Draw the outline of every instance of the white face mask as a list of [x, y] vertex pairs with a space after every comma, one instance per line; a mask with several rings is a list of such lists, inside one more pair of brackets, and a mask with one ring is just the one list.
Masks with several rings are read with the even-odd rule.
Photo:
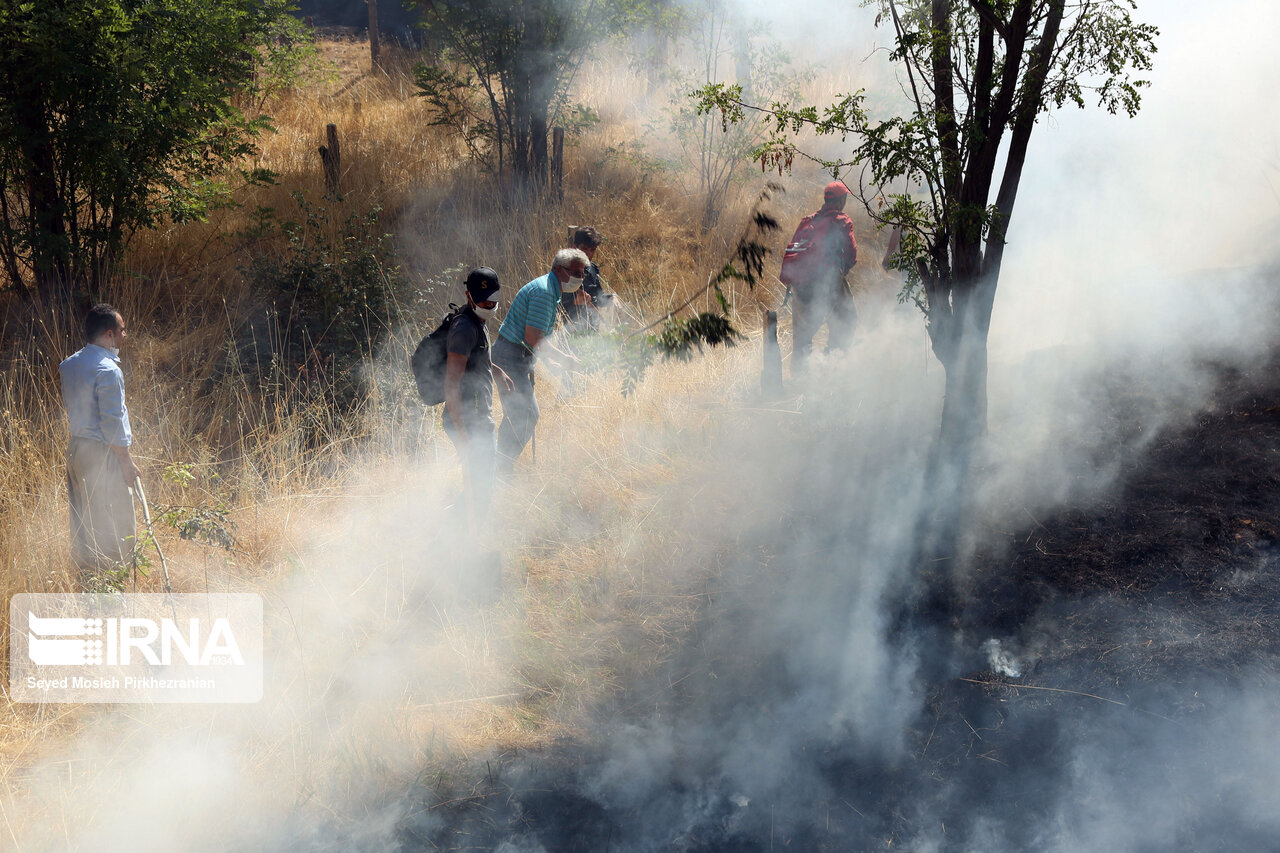
[[120, 351], [118, 347], [114, 346], [104, 347], [115, 357], [119, 357], [119, 353]]
[[486, 320], [491, 317], [495, 309], [493, 308], [483, 308], [473, 305], [472, 306], [472, 311], [480, 320]]
[[573, 293], [577, 291], [582, 287], [584, 279], [581, 277], [570, 277], [567, 282], [563, 283], [561, 286], [563, 292]]

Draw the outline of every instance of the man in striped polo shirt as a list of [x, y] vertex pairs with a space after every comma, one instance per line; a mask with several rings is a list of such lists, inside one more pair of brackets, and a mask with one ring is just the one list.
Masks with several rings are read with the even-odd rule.
[[580, 289], [589, 260], [580, 249], [562, 249], [556, 253], [550, 273], [526, 284], [518, 291], [498, 331], [498, 339], [492, 349], [492, 361], [512, 378], [513, 390], [500, 389], [504, 417], [498, 431], [499, 471], [507, 475], [533, 435], [539, 415], [534, 389], [534, 363], [538, 354], [542, 354], [551, 362], [564, 369], [573, 369], [578, 362], [574, 357], [555, 348], [547, 338], [553, 331], [562, 294], [572, 294]]

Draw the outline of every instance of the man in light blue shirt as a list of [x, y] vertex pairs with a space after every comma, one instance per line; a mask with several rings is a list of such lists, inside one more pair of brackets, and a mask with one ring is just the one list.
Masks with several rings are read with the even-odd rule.
[[580, 289], [589, 260], [581, 250], [563, 248], [555, 256], [552, 269], [548, 274], [527, 283], [517, 292], [498, 331], [498, 339], [492, 350], [492, 359], [512, 380], [513, 390], [500, 389], [504, 419], [498, 431], [499, 471], [507, 475], [533, 435], [539, 415], [534, 388], [534, 365], [536, 356], [543, 353], [549, 361], [570, 370], [578, 363], [574, 357], [555, 348], [547, 339], [554, 329], [557, 311], [563, 294], [575, 293]]
[[67, 467], [71, 522], [72, 558], [83, 590], [100, 590], [114, 585], [132, 555], [136, 525], [131, 488], [140, 473], [129, 452], [132, 439], [118, 351], [127, 334], [123, 318], [115, 308], [102, 303], [91, 308], [84, 325], [87, 344], [60, 364], [62, 395], [70, 427]]

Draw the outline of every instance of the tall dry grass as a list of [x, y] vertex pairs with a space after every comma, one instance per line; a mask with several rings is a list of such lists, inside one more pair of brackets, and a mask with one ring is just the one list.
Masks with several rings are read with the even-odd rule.
[[[606, 119], [569, 142], [563, 204], [535, 201], [513, 211], [414, 95], [407, 56], [393, 56], [387, 72], [369, 73], [366, 46], [352, 41], [323, 44], [334, 74], [269, 104], [277, 131], [263, 138], [257, 164], [280, 174], [276, 185], [241, 190], [237, 204], [202, 222], [138, 235], [103, 298], [121, 308], [132, 331], [123, 356], [136, 455], [155, 503], [230, 506], [240, 542], [234, 553], [215, 552], [160, 531], [179, 590], [248, 589], [273, 594], [352, 497], [387, 490], [408, 460], [435, 460], [446, 473], [431, 501], [456, 488], [458, 474], [435, 414], [417, 404], [406, 368], [410, 348], [448, 301], [460, 297], [458, 269], [483, 263], [497, 269], [508, 293], [545, 270], [571, 225], [592, 223], [608, 236], [597, 260], [633, 317], [653, 319], [702, 288], [729, 255], [762, 179], [746, 179], [727, 201], [718, 228], [706, 234], [697, 229], [702, 204], [644, 158], [642, 107], [663, 96], [626, 69], [601, 63], [582, 73], [576, 95]], [[704, 388], [754, 384], [756, 357], [748, 345], [683, 364], [658, 365], [631, 397], [621, 397], [616, 373], [539, 386], [544, 413], [537, 466], [525, 466], [497, 512], [503, 526], [522, 532], [508, 556], [508, 592], [482, 636], [515, 637], [516, 698], [419, 706], [364, 733], [423, 757], [442, 730], [463, 750], [498, 741], [536, 743], [572, 720], [572, 712], [664, 658], [663, 646], [699, 606], [697, 591], [661, 569], [686, 546], [669, 490], [699, 465], [698, 440], [716, 415], [700, 400]], [[323, 394], [305, 393], [296, 376], [270, 376], [277, 393], [267, 395], [244, 376], [217, 373], [216, 360], [261, 301], [245, 271], [254, 257], [283, 251], [281, 238], [248, 236], [258, 207], [295, 216], [298, 191], [329, 210], [332, 229], [346, 216], [377, 208], [395, 243], [415, 307], [365, 366], [367, 396], [357, 411], [338, 411]], [[0, 387], [0, 570], [4, 594], [71, 590], [63, 453], [66, 435], [55, 366], [80, 345], [75, 316], [36, 314], [9, 297], [2, 331], [4, 379]], [[25, 769], [103, 716], [102, 708], [18, 706], [7, 701], [0, 709], [0, 783], [7, 816], [20, 809]], [[774, 248], [782, 248], [797, 217], [816, 205], [820, 174], [785, 179], [793, 189], [774, 205], [782, 225]], [[342, 201], [324, 201], [319, 147], [328, 122], [338, 125], [343, 160]], [[728, 293], [743, 328], [754, 331], [760, 307], [780, 301], [777, 282], [749, 292], [737, 284]], [[441, 633], [440, 655], [474, 661], [475, 631], [462, 628]], [[196, 480], [186, 488], [159, 475], [174, 464], [188, 465]], [[880, 240], [860, 223], [863, 253], [876, 257]], [[885, 285], [864, 263], [858, 289]], [[139, 581], [140, 590], [160, 589], [156, 573]], [[480, 666], [475, 689], [488, 683]]]

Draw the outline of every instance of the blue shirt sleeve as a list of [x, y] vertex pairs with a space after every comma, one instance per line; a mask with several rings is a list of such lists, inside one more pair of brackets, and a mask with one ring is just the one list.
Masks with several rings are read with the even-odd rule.
[[128, 447], [132, 444], [131, 432], [125, 400], [122, 371], [117, 370], [99, 370], [95, 376], [94, 395], [99, 417], [99, 425], [105, 440], [115, 446]]

